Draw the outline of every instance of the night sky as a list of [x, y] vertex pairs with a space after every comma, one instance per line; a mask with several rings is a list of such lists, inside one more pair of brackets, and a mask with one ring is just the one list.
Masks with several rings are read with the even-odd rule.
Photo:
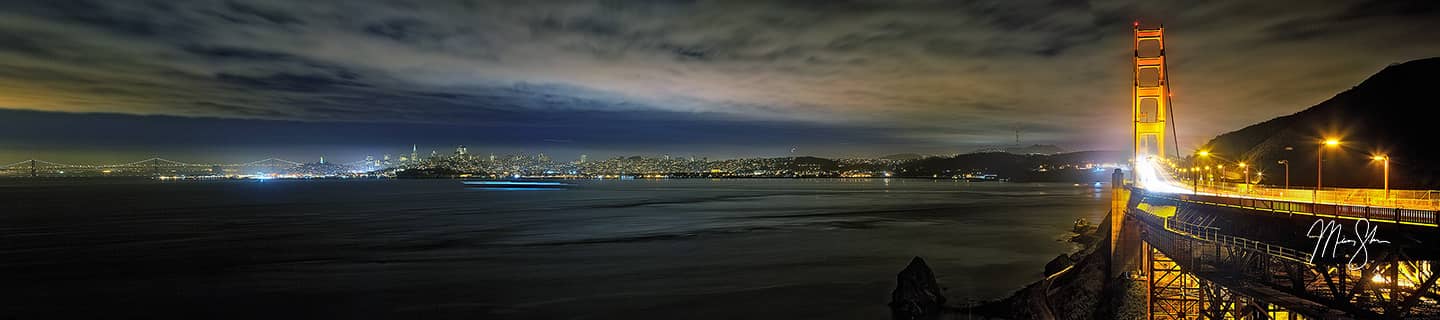
[[1220, 133], [1308, 107], [1354, 85], [1389, 64], [1440, 55], [1440, 2], [1434, 1], [899, 1], [422, 1], [45, 1], [0, 2], [0, 163], [36, 158], [75, 162], [143, 159], [155, 155], [191, 161], [256, 159], [275, 156], [306, 160], [323, 155], [339, 159], [407, 152], [411, 143], [446, 152], [463, 143], [476, 153], [544, 152], [563, 159], [587, 153], [594, 157], [637, 154], [715, 157], [806, 155], [870, 157], [901, 152], [948, 154], [1013, 142], [1017, 126], [1025, 143], [1056, 144], [1070, 150], [1127, 149], [1131, 22], [1164, 22], [1182, 149]]

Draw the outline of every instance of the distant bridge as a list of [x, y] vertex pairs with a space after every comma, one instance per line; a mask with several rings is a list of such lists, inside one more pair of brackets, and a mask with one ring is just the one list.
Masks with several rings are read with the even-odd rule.
[[[1295, 189], [1253, 185], [1247, 172], [1239, 183], [1225, 181], [1224, 163], [1214, 162], [1214, 170], [1194, 164], [1184, 166], [1166, 150], [1167, 142], [1173, 143], [1174, 130], [1162, 28], [1143, 28], [1135, 27], [1133, 97], [1132, 101], [1134, 156], [1130, 178], [1117, 173], [1113, 181], [1111, 213], [1108, 220], [1111, 277], [1142, 281], [1148, 293], [1149, 319], [1365, 319], [1440, 318], [1440, 296], [1434, 264], [1440, 257], [1440, 200], [1434, 191], [1393, 191], [1386, 189]], [[1245, 165], [1235, 162], [1230, 168], [1237, 171]]]
[[107, 164], [72, 164], [53, 162], [44, 160], [32, 159], [21, 161], [0, 166], [0, 168], [10, 169], [23, 167], [27, 168], [32, 165], [50, 168], [86, 169], [93, 169], [151, 167], [211, 167], [215, 166], [228, 167], [292, 167], [302, 165], [302, 163], [278, 158], [270, 158], [243, 163], [213, 164], [187, 163], [156, 157], [148, 159], [125, 163]]
[[[87, 164], [65, 163], [36, 159], [31, 159], [0, 165], [0, 176], [47, 176], [61, 174], [136, 174], [185, 173], [189, 174], [211, 172], [217, 169], [224, 170], [280, 170], [301, 167], [304, 163], [278, 158], [270, 158], [240, 163], [190, 163], [155, 157], [132, 162], [100, 164]], [[339, 164], [350, 166], [364, 166], [368, 162], [363, 160]]]

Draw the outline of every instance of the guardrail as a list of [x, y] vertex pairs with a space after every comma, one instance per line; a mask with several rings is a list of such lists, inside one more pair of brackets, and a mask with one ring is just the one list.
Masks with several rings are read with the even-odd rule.
[[1158, 194], [1146, 193], [1146, 196], [1184, 202], [1290, 214], [1295, 214], [1355, 220], [1364, 219], [1374, 222], [1435, 227], [1440, 227], [1440, 214], [1433, 210], [1410, 209], [1394, 207], [1377, 207], [1305, 202], [1198, 194]]
[[1179, 220], [1172, 217], [1163, 218], [1164, 228], [1173, 232], [1178, 231], [1198, 239], [1211, 242], [1234, 249], [1246, 250], [1261, 253], [1296, 262], [1310, 264], [1311, 258], [1310, 253], [1302, 252], [1281, 246], [1253, 240], [1221, 234], [1219, 228], [1199, 225]]
[[1202, 181], [1198, 184], [1186, 179], [1185, 186], [1205, 193], [1301, 202], [1358, 206], [1387, 207], [1424, 210], [1440, 210], [1440, 192], [1433, 190], [1391, 190], [1387, 193], [1384, 189], [1326, 188], [1317, 191], [1313, 188], [1293, 187], [1288, 189], [1265, 185]]

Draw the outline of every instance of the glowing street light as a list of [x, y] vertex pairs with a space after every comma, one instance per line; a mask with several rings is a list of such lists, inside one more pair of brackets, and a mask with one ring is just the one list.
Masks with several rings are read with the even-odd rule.
[[1317, 184], [1316, 188], [1312, 193], [1312, 203], [1318, 202], [1318, 191], [1322, 188], [1323, 170], [1322, 164], [1323, 160], [1323, 152], [1327, 147], [1332, 148], [1339, 146], [1341, 142], [1337, 139], [1332, 138], [1328, 138], [1323, 141], [1321, 147], [1317, 149]]
[[[1216, 166], [1216, 174], [1220, 179], [1220, 183], [1223, 185], [1225, 177], [1224, 170], [1223, 172], [1224, 164], [1220, 164]], [[1211, 186], [1216, 190], [1212, 191], [1219, 194], [1221, 190], [1215, 183], [1215, 179], [1213, 175], [1210, 179]]]
[[[1192, 182], [1192, 193], [1198, 194], [1198, 188], [1199, 182], [1203, 176], [1201, 175], [1200, 168], [1197, 163], [1197, 165], [1191, 169], [1195, 172], [1194, 176], [1194, 180]], [[1207, 158], [1210, 156], [1210, 152], [1207, 150], [1201, 150], [1197, 152], [1197, 156], [1201, 158]], [[1206, 169], [1208, 172], [1208, 165]]]
[[1290, 187], [1289, 176], [1289, 161], [1287, 160], [1280, 160], [1276, 163], [1283, 165], [1285, 170], [1285, 189], [1289, 189]]
[[1243, 187], [1245, 188], [1245, 192], [1248, 193], [1249, 191], [1250, 178], [1249, 173], [1249, 169], [1246, 163], [1240, 161], [1237, 165], [1243, 170], [1242, 177], [1244, 178]]
[[1383, 183], [1385, 195], [1385, 199], [1389, 201], [1390, 195], [1388, 183], [1389, 171], [1389, 159], [1388, 155], [1380, 154], [1372, 157], [1372, 160], [1377, 161], [1382, 161], [1383, 165]]

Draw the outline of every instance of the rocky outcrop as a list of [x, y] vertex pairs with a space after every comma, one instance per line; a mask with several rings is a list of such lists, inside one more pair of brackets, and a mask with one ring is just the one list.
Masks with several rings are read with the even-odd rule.
[[1074, 267], [1061, 273], [1065, 259], [1058, 258], [1047, 266], [1047, 278], [1036, 282], [1018, 291], [1008, 298], [979, 305], [968, 310], [987, 319], [1142, 319], [1144, 313], [1135, 308], [1144, 301], [1144, 290], [1134, 290], [1134, 281], [1111, 281], [1106, 274], [1108, 252], [1102, 247], [1103, 235], [1108, 233], [1108, 220], [1101, 222], [1098, 227], [1080, 219], [1074, 229], [1077, 235], [1070, 240], [1081, 244], [1084, 248], [1068, 257]]
[[1074, 231], [1078, 234], [1070, 239], [1082, 245], [1082, 249], [1071, 255], [1060, 255], [1045, 266], [1047, 278], [1020, 289], [1008, 298], [960, 308], [945, 306], [943, 294], [932, 273], [923, 260], [917, 257], [899, 274], [897, 286], [891, 303], [894, 319], [1142, 319], [1144, 314], [1143, 304], [1145, 291], [1141, 285], [1137, 290], [1134, 281], [1110, 281], [1106, 275], [1107, 252], [1101, 250], [1102, 235], [1107, 233], [1108, 220], [1094, 226], [1083, 219], [1076, 221]]
[[936, 280], [934, 274], [922, 258], [917, 256], [912, 259], [909, 265], [897, 275], [897, 284], [892, 294], [892, 300], [889, 305], [892, 311], [892, 318], [898, 320], [938, 319], [942, 314], [945, 307], [946, 298]]
[[1049, 276], [1057, 273], [1074, 264], [1074, 262], [1068, 255], [1062, 254], [1056, 257], [1049, 262], [1045, 265], [1045, 275]]

